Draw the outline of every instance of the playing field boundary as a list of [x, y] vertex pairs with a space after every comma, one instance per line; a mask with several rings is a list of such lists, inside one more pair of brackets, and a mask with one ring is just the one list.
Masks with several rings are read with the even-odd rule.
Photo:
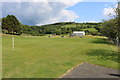
[[81, 65], [86, 63], [87, 62], [83, 62], [79, 64], [78, 65], [68, 70], [62, 75], [59, 77], [57, 78], [62, 78], [64, 76], [69, 73], [77, 67]]

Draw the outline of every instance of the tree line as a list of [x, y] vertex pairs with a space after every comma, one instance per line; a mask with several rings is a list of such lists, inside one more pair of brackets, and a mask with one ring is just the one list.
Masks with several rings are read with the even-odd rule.
[[[117, 43], [118, 39], [120, 42], [120, 5], [119, 1], [118, 3], [118, 7], [115, 9], [116, 15], [115, 17], [109, 20], [105, 21], [104, 21], [101, 23], [83, 23], [67, 22], [62, 22], [51, 24], [44, 25], [38, 26], [31, 26], [22, 24], [14, 15], [9, 15], [3, 18], [2, 19], [2, 32], [8, 34], [13, 34], [17, 35], [24, 34], [29, 34], [35, 36], [41, 36], [47, 34], [54, 34], [58, 35], [65, 34], [69, 34], [73, 32], [74, 31], [82, 31], [82, 29], [90, 28], [94, 28], [98, 31], [96, 32], [87, 30], [85, 30], [86, 34], [99, 35], [106, 36], [115, 43]], [[65, 27], [65, 25], [73, 25], [70, 27]]]
[[[38, 26], [33, 26], [25, 25], [20, 22], [19, 21], [14, 15], [9, 15], [3, 18], [2, 19], [2, 32], [8, 34], [13, 34], [17, 35], [24, 34], [29, 34], [35, 36], [41, 36], [47, 34], [54, 34], [58, 35], [65, 34], [69, 34], [73, 32], [74, 31], [82, 31], [82, 29], [89, 28], [94, 28], [99, 31], [99, 28], [101, 23], [83, 23], [67, 22], [62, 22], [51, 24], [44, 25]], [[87, 30], [85, 30], [86, 34], [91, 34], [96, 35], [99, 33], [97, 32]], [[73, 25], [70, 27], [63, 27], [61, 26], [66, 26], [64, 25]]]

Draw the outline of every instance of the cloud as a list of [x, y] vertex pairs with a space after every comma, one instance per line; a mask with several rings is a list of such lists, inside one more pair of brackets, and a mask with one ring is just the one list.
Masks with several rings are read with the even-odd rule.
[[117, 0], [83, 0], [83, 2], [117, 2]]
[[107, 17], [107, 16], [114, 15], [116, 14], [114, 9], [112, 8], [104, 8], [104, 12], [103, 15]]
[[[46, 0], [0, 0], [3, 2], [46, 2], [46, 1]], [[118, 0], [82, 0], [82, 2], [118, 2]], [[47, 0], [48, 1], [51, 2], [72, 2], [70, 3], [74, 2], [73, 3], [79, 0]]]
[[3, 2], [2, 5], [2, 10], [3, 16], [7, 16], [8, 14], [13, 15], [15, 15], [23, 24], [34, 25], [38, 25], [49, 24], [57, 22], [68, 21], [73, 21], [80, 16], [77, 15], [77, 14], [72, 11], [65, 9], [67, 8], [74, 5], [79, 2], [82, 0], [79, 0], [73, 1], [67, 0], [63, 2], [62, 1], [56, 2], [51, 2], [48, 0], [44, 0], [44, 2], [36, 2], [39, 0], [31, 0], [34, 2], [22, 2], [22, 0], [17, 1], [17, 0], [16, 1], [18, 2]]
[[80, 23], [84, 23], [82, 22], [87, 23], [99, 23], [101, 21], [83, 21]]
[[105, 6], [108, 8], [104, 8], [103, 13], [104, 16], [107, 17], [112, 17], [116, 15], [115, 9], [116, 9], [118, 5], [117, 4], [115, 5], [111, 8], [112, 7], [106, 4]]

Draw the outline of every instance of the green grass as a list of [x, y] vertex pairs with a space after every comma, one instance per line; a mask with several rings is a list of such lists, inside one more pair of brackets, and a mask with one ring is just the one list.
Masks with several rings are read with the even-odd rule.
[[83, 29], [80, 29], [84, 31], [87, 30], [94, 32], [96, 32], [98, 31], [94, 28], [87, 28]]
[[15, 50], [13, 51], [11, 45], [12, 47], [11, 41], [12, 43], [11, 36], [3, 36], [3, 40], [2, 42], [3, 48], [2, 46], [3, 52], [2, 53], [3, 61], [3, 77], [6, 78], [56, 78], [60, 76], [73, 67], [83, 62], [87, 62], [99, 65], [113, 68], [117, 69], [118, 67], [117, 57], [118, 55], [116, 46], [113, 45], [106, 41], [106, 38], [102, 37], [99, 37], [87, 36], [83, 38], [57, 38], [33, 37], [15, 37]]
[[64, 28], [72, 27], [76, 27], [76, 25], [74, 24], [67, 24], [63, 26], [60, 27], [66, 27]]

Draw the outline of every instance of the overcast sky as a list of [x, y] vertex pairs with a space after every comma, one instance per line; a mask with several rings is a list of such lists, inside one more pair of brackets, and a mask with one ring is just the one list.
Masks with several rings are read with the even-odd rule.
[[9, 2], [6, 0], [4, 0], [2, 3], [2, 17], [4, 17], [8, 15], [15, 15], [19, 20], [21, 22], [24, 24], [29, 25], [38, 25], [49, 24], [59, 22], [69, 21], [82, 22], [101, 22], [103, 18], [104, 19], [109, 17], [107, 16], [111, 13], [113, 15], [115, 15], [115, 13], [113, 9], [112, 10], [112, 6], [115, 7], [116, 3], [111, 0], [112, 1], [106, 2], [98, 2], [100, 0], [97, 0], [97, 2], [94, 2], [96, 0], [90, 1], [92, 2], [87, 2], [87, 0], [78, 0], [74, 1], [72, 0], [60, 1], [52, 1], [44, 0], [44, 2], [36, 0], [31, 0], [31, 2], [25, 2], [22, 0], [20, 0]]

